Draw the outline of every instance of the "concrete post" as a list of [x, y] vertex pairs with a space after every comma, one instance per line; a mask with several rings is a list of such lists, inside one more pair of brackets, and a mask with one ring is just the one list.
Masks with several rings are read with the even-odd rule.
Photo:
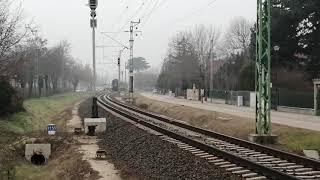
[[315, 114], [313, 115], [317, 116], [318, 112], [317, 114], [318, 107], [317, 106], [318, 102], [317, 102], [318, 88], [316, 82], [314, 82], [314, 112]]

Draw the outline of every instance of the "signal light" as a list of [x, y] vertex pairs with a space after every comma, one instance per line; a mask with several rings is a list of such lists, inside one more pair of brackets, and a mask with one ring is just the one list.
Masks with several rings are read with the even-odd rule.
[[98, 0], [89, 0], [89, 5], [91, 9], [92, 10], [96, 10], [96, 9], [98, 5]]

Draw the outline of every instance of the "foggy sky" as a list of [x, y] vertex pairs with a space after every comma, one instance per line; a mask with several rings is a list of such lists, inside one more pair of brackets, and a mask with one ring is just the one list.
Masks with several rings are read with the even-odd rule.
[[[139, 29], [143, 33], [135, 38], [134, 56], [140, 56], [145, 57], [152, 66], [159, 68], [166, 53], [169, 39], [180, 31], [201, 24], [217, 26], [223, 32], [234, 17], [243, 16], [251, 21], [255, 21], [256, 15], [256, 0], [217, 0], [210, 6], [206, 5], [214, 0], [100, 0], [97, 12], [98, 21], [97, 38], [97, 45], [101, 45], [114, 46], [118, 44], [99, 33], [104, 31], [111, 32], [121, 32], [117, 34], [109, 34], [125, 45], [129, 46], [129, 33], [122, 32], [129, 29], [129, 21], [132, 20], [138, 21], [141, 17], [141, 24]], [[88, 0], [23, 0], [22, 5], [27, 19], [33, 19], [34, 23], [40, 27], [40, 34], [47, 39], [50, 47], [62, 40], [68, 40], [72, 46], [72, 55], [82, 63], [92, 64], [92, 47], [90, 23], [90, 10], [87, 5]], [[120, 48], [105, 48], [104, 53], [106, 58], [102, 59], [102, 50], [100, 47], [97, 51], [98, 70], [105, 75], [116, 77], [116, 63], [116, 59], [119, 53]], [[127, 60], [129, 55], [129, 51], [123, 54], [122, 60]], [[150, 17], [149, 15], [155, 2], [157, 3]], [[134, 16], [134, 20], [129, 18]], [[147, 16], [150, 19], [146, 20]]]

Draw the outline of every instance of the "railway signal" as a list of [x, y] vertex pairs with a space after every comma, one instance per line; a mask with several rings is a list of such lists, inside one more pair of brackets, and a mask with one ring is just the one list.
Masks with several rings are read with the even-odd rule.
[[119, 52], [118, 63], [118, 75], [119, 89], [118, 90], [120, 94], [120, 90], [121, 78], [121, 58], [122, 54], [125, 49], [128, 49], [128, 47], [124, 46], [123, 49], [122, 48]]
[[98, 0], [89, 0], [89, 5], [91, 10], [95, 11], [98, 5]]
[[98, 0], [89, 0], [89, 6], [91, 10], [90, 16], [91, 16], [90, 22], [90, 26], [92, 29], [92, 39], [93, 57], [93, 75], [94, 79], [93, 86], [93, 90], [96, 91], [96, 64], [95, 45], [95, 28], [97, 28], [97, 22], [96, 15], [97, 17], [96, 10], [96, 9], [98, 5]]

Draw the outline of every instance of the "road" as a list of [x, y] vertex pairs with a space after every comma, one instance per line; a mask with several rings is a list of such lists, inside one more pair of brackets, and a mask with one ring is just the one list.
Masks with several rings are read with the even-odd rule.
[[[255, 119], [255, 109], [247, 107], [240, 107], [218, 103], [204, 102], [203, 104], [198, 101], [191, 101], [189, 100], [176, 98], [164, 95], [159, 95], [148, 93], [141, 93], [142, 96], [155, 100], [169, 103], [182, 105], [200, 109], [213, 111], [238, 116], [244, 118]], [[292, 127], [307, 129], [311, 130], [320, 131], [320, 117], [315, 117], [317, 116], [299, 114], [282, 112], [272, 111], [271, 116], [272, 122], [277, 124], [286, 125]]]

